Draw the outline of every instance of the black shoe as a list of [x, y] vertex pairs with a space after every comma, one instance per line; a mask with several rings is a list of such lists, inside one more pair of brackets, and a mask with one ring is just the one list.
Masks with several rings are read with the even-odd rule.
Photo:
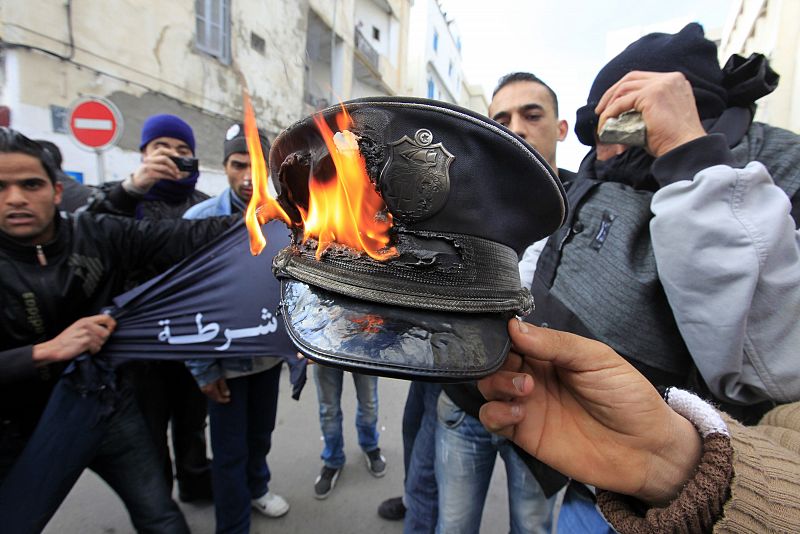
[[179, 489], [178, 496], [181, 501], [187, 503], [208, 503], [213, 502], [213, 495], [210, 487], [207, 489], [195, 489], [191, 490]]
[[373, 450], [365, 453], [364, 452], [368, 469], [371, 474], [376, 477], [384, 477], [386, 470], [386, 461], [381, 452], [379, 447]]
[[210, 469], [201, 475], [193, 477], [188, 480], [178, 480], [178, 497], [182, 502], [191, 503], [208, 503], [213, 502], [213, 496]]
[[324, 465], [321, 471], [315, 482], [314, 489], [315, 492], [314, 497], [321, 500], [327, 498], [328, 496], [334, 488], [342, 468], [332, 468]]
[[378, 512], [379, 516], [385, 519], [394, 521], [403, 519], [406, 512], [406, 508], [401, 497], [394, 497], [396, 498], [391, 498], [384, 501], [379, 505]]

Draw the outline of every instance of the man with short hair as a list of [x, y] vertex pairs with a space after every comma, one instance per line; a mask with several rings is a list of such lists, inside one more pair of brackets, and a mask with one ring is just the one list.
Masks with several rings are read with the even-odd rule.
[[[557, 144], [565, 139], [568, 131], [567, 121], [559, 118], [559, 109], [557, 95], [546, 83], [532, 73], [524, 72], [513, 72], [502, 77], [495, 88], [488, 112], [492, 119], [507, 127], [526, 141], [542, 155], [564, 184], [568, 184], [575, 176], [574, 172], [558, 167], [556, 163], [556, 154]], [[520, 263], [520, 271], [522, 284], [529, 288], [538, 256], [546, 239], [532, 245], [526, 250]]]
[[[151, 532], [189, 532], [185, 522], [162, 477], [146, 427], [126, 381], [113, 379], [98, 390], [84, 390], [80, 372], [74, 383], [60, 376], [67, 363], [84, 353], [97, 354], [116, 325], [114, 319], [100, 312], [122, 291], [130, 278], [155, 276], [218, 235], [235, 222], [227, 218], [204, 221], [139, 222], [126, 218], [87, 213], [62, 215], [57, 209], [62, 192], [51, 157], [41, 146], [13, 130], [0, 127], [0, 286], [5, 312], [0, 327], [0, 525], [12, 532], [40, 532], [87, 464], [97, 471], [119, 494], [127, 506], [136, 530]], [[65, 441], [58, 457], [50, 455], [21, 469], [19, 460], [26, 457], [32, 435], [50, 440], [56, 429], [36, 430], [52, 394], [57, 396], [57, 407], [78, 415], [88, 402], [96, 419], [77, 418], [76, 423], [87, 427], [76, 439]], [[152, 184], [146, 179], [133, 178], [133, 186], [145, 191]], [[57, 468], [36, 471], [44, 461], [57, 464]]]
[[[550, 523], [551, 503], [544, 498], [541, 488], [510, 442], [488, 433], [478, 419], [478, 411], [483, 400], [474, 385], [445, 385], [441, 394], [442, 385], [414, 381], [410, 386], [403, 421], [404, 452], [406, 471], [404, 496], [385, 500], [379, 508], [379, 514], [386, 519], [404, 519], [405, 533], [433, 532], [437, 527], [440, 532], [477, 532], [494, 463], [498, 452], [504, 459], [508, 473], [511, 532], [547, 531]], [[559, 119], [557, 96], [551, 88], [532, 73], [514, 72], [501, 77], [494, 91], [489, 108], [489, 116], [531, 144], [544, 158], [564, 182], [575, 174], [556, 166], [556, 144], [565, 139], [567, 132], [567, 121]], [[525, 260], [531, 253], [536, 257], [544, 242], [529, 246], [520, 264], [521, 279], [529, 286], [535, 263]]]
[[559, 113], [557, 97], [554, 91], [540, 79], [531, 73], [523, 72], [513, 72], [502, 77], [494, 91], [488, 112], [490, 118], [505, 126], [529, 143], [548, 163], [564, 182], [565, 180], [556, 164], [556, 151], [557, 143], [565, 139], [568, 129], [567, 121], [559, 118]]
[[35, 141], [37, 141], [50, 155], [55, 165], [58, 178], [58, 182], [62, 184], [63, 188], [62, 196], [59, 208], [69, 212], [73, 212], [85, 205], [89, 199], [93, 189], [79, 182], [72, 177], [65, 173], [62, 169], [63, 156], [58, 146], [54, 143], [47, 140], [40, 139]]
[[[289, 512], [289, 504], [283, 497], [269, 490], [270, 472], [266, 459], [271, 447], [271, 435], [275, 427], [282, 357], [294, 357], [296, 349], [285, 335], [281, 353], [271, 357], [188, 360], [186, 364], [203, 392], [207, 396], [212, 454], [212, 479], [217, 533], [246, 533], [250, 532], [250, 513], [251, 507], [268, 517], [279, 517]], [[230, 185], [220, 195], [195, 205], [184, 214], [184, 219], [202, 219], [206, 217], [244, 213], [253, 192], [251, 162], [242, 124], [235, 124], [226, 132], [223, 166]], [[267, 246], [265, 254], [279, 250], [289, 244], [289, 234], [281, 221], [271, 221], [266, 227]], [[267, 298], [271, 309], [277, 309], [280, 298], [278, 281], [274, 279], [274, 286], [256, 288], [268, 293]], [[266, 136], [259, 131], [262, 152], [267, 155], [270, 145]]]
[[[516, 448], [513, 443], [486, 430], [479, 420], [479, 411], [484, 400], [474, 383], [443, 385], [435, 412], [439, 416], [436, 429], [435, 468], [439, 505], [437, 533], [478, 533], [484, 504], [498, 452], [505, 462], [508, 484], [508, 497], [511, 534], [550, 531], [554, 499], [547, 499], [539, 483], [523, 459], [524, 452]], [[533, 146], [564, 181], [575, 175], [556, 166], [556, 144], [564, 139], [567, 133], [567, 121], [559, 119], [557, 98], [554, 91], [540, 79], [531, 73], [515, 72], [502, 77], [498, 83], [489, 106], [489, 116], [512, 131]], [[530, 269], [523, 256], [520, 266], [521, 273]], [[542, 247], [541, 242], [528, 248]]]

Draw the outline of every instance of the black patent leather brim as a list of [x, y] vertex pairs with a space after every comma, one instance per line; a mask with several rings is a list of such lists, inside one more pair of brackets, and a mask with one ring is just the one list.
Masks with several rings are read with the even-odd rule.
[[283, 279], [281, 283], [281, 309], [289, 336], [300, 351], [314, 361], [354, 372], [414, 380], [441, 382], [458, 382], [476, 380], [494, 372], [503, 363], [511, 345], [506, 325], [513, 313], [453, 313], [414, 309], [363, 301], [340, 295], [291, 279]]

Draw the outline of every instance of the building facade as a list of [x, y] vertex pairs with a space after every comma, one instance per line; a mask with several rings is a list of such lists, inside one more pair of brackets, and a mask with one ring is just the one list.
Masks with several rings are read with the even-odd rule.
[[723, 30], [720, 45], [720, 59], [723, 63], [734, 53], [747, 57], [754, 52], [763, 53], [770, 61], [771, 66], [780, 76], [779, 85], [773, 93], [759, 100], [755, 119], [800, 133], [800, 32], [796, 29], [800, 16], [800, 2], [793, 0], [735, 0], [728, 20]]
[[461, 39], [455, 21], [448, 17], [438, 0], [417, 0], [412, 8], [409, 43], [407, 94], [459, 104], [470, 100], [462, 98], [462, 92], [465, 86], [465, 78], [461, 63]]
[[[164, 3], [153, 0], [106, 0], [102, 2], [54, 2], [50, 0], [7, 0], [0, 3], [0, 122], [35, 138], [53, 140], [63, 151], [65, 169], [81, 176], [87, 185], [121, 179], [135, 169], [140, 159], [138, 143], [142, 122], [153, 113], [172, 113], [185, 119], [194, 128], [201, 171], [199, 189], [214, 195], [227, 185], [222, 172], [222, 140], [229, 125], [242, 119], [242, 91], [245, 86], [251, 96], [259, 125], [272, 136], [308, 113], [339, 100], [375, 94], [402, 93], [411, 0], [299, 0], [292, 2], [266, 2], [257, 0], [179, 0]], [[124, 119], [124, 130], [115, 147], [105, 152], [105, 176], [98, 176], [95, 154], [80, 148], [69, 138], [66, 115], [70, 104], [85, 96], [101, 96], [116, 105]]]
[[403, 81], [405, 77], [408, 40], [408, 29], [411, 0], [310, 0], [309, 14], [307, 22], [306, 71], [306, 85], [304, 89], [305, 112], [311, 112], [342, 101], [358, 97], [402, 94]]

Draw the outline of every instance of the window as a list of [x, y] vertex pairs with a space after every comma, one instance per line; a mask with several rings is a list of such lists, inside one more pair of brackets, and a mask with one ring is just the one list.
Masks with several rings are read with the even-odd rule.
[[435, 30], [434, 32], [433, 39], [433, 49], [435, 52], [438, 51], [438, 42], [439, 36], [438, 31]]
[[373, 26], [372, 29], [372, 36], [374, 40], [379, 41], [380, 41], [380, 30], [376, 27]]
[[457, 50], [460, 52], [462, 49], [462, 45], [460, 37], [458, 37], [456, 42]]
[[427, 96], [430, 100], [434, 98], [435, 90], [435, 86], [432, 78], [428, 78], [427, 83]]
[[262, 37], [255, 33], [251, 31], [251, 47], [262, 55], [265, 55], [265, 41]]
[[195, 0], [196, 22], [196, 46], [200, 50], [218, 58], [221, 62], [230, 63], [230, 0]]
[[448, 76], [452, 77], [453, 73], [453, 62], [451, 61], [449, 62], [448, 71]]

